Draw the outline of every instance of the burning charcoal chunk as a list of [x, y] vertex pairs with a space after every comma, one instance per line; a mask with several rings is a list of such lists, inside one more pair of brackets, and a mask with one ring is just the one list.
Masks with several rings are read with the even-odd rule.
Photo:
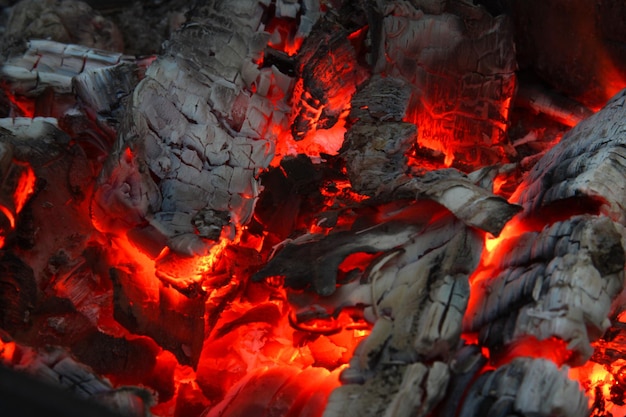
[[35, 176], [32, 168], [28, 163], [16, 161], [14, 146], [10, 143], [4, 141], [0, 143], [0, 204], [2, 215], [0, 215], [0, 246], [4, 245], [5, 240], [15, 229], [17, 225], [18, 215], [27, 201], [33, 190], [35, 180]]
[[576, 365], [588, 359], [592, 352], [591, 342], [603, 334], [610, 324], [607, 317], [613, 300], [622, 290], [623, 282], [624, 252], [621, 242], [622, 237], [613, 222], [606, 218], [584, 216], [553, 224], [539, 233], [530, 232], [504, 242], [496, 249], [493, 258], [497, 260], [481, 271], [477, 283], [473, 284], [472, 297], [465, 319], [466, 330], [480, 331], [481, 341], [491, 348], [498, 349], [530, 335], [542, 340], [555, 337], [565, 340], [574, 355], [569, 360]]
[[201, 417], [231, 417], [263, 415], [280, 417], [285, 416], [321, 416], [330, 390], [337, 385], [333, 380], [335, 375], [322, 368], [306, 368], [302, 370], [295, 367], [282, 366], [267, 370], [258, 371], [251, 373], [242, 380], [222, 402], [205, 410]]
[[412, 145], [416, 134], [415, 126], [409, 123], [396, 122], [380, 124], [367, 124], [359, 122], [350, 128], [345, 137], [341, 155], [346, 161], [346, 170], [354, 191], [364, 195], [373, 196], [392, 183], [407, 170], [407, 159], [405, 154]]
[[285, 286], [297, 289], [312, 287], [314, 291], [321, 295], [330, 295], [335, 291], [338, 267], [347, 256], [356, 252], [374, 253], [393, 249], [410, 240], [412, 235], [418, 232], [422, 227], [398, 222], [387, 222], [361, 231], [343, 232], [332, 233], [323, 237], [314, 235], [302, 237], [292, 242], [288, 242], [280, 252], [270, 260], [267, 265], [252, 277], [252, 281], [260, 281], [266, 277], [277, 276], [285, 276]]
[[423, 417], [428, 415], [443, 397], [449, 378], [449, 368], [444, 362], [435, 362], [430, 365], [419, 363], [407, 365], [400, 365], [390, 364], [377, 375], [362, 385], [345, 385], [335, 389], [329, 399], [323, 417], [376, 417], [380, 416], [391, 417]]
[[[506, 153], [506, 135], [509, 107], [514, 91], [516, 62], [512, 26], [505, 16], [492, 17], [481, 7], [465, 2], [452, 1], [448, 11], [438, 14], [427, 14], [406, 2], [397, 1], [386, 4], [379, 33], [372, 33], [373, 37], [379, 39], [380, 49], [372, 52], [376, 55], [374, 72], [406, 80], [412, 87], [411, 104], [405, 121], [412, 122], [418, 126], [418, 146], [445, 152], [447, 164], [472, 165], [501, 162]], [[441, 12], [441, 2], [417, 1], [418, 7], [429, 6], [426, 11]]]
[[[394, 79], [381, 79], [375, 76], [353, 97], [350, 117], [357, 122], [347, 131], [341, 153], [346, 162], [346, 169], [353, 188], [356, 192], [370, 196], [383, 201], [408, 198], [433, 200], [444, 206], [469, 225], [498, 235], [505, 223], [522, 208], [507, 203], [503, 198], [494, 195], [475, 185], [461, 172], [451, 169], [431, 171], [421, 175], [408, 175], [409, 170], [406, 154], [414, 142], [415, 129], [412, 124], [393, 121], [403, 117], [408, 97], [405, 81]], [[373, 99], [373, 106], [367, 104], [369, 98]]]
[[530, 172], [520, 189], [518, 201], [524, 208], [524, 217], [538, 217], [542, 211], [559, 202], [565, 203], [575, 211], [575, 205], [567, 202], [590, 200], [592, 205], [598, 207], [600, 212], [622, 224], [626, 224], [626, 122], [626, 90], [614, 97], [602, 110], [580, 123], [566, 134], [561, 141], [543, 156]]
[[504, 199], [491, 193], [484, 189], [473, 184], [464, 174], [452, 169], [427, 172], [422, 176], [412, 178], [401, 177], [387, 187], [390, 193], [396, 198], [405, 198], [426, 199], [432, 200], [444, 206], [468, 225], [491, 233], [497, 236], [505, 225], [515, 214], [521, 210], [520, 206], [510, 204]]
[[109, 20], [93, 9], [86, 2], [71, 0], [21, 0], [13, 8], [4, 35], [4, 41], [5, 47], [32, 39], [50, 39], [57, 42], [78, 44], [90, 47], [114, 51], [123, 51], [122, 37], [117, 27]]
[[198, 297], [194, 298], [188, 298], [181, 294], [177, 290], [163, 286], [158, 280], [154, 283], [144, 283], [140, 286], [136, 279], [142, 276], [138, 274], [135, 278], [121, 270], [112, 269], [110, 274], [113, 281], [114, 301], [114, 317], [121, 324], [134, 333], [150, 336], [162, 347], [173, 352], [181, 363], [197, 365], [204, 340], [204, 316], [205, 310], [204, 299]]
[[[249, 221], [260, 189], [257, 178], [260, 170], [268, 166], [273, 156], [273, 141], [282, 127], [286, 129], [285, 103], [279, 103], [269, 95], [278, 82], [272, 68], [256, 68], [268, 39], [262, 28], [263, 9], [260, 3], [219, 1], [196, 8], [190, 21], [171, 37], [167, 44], [165, 53], [150, 66], [144, 79], [134, 91], [129, 115], [120, 132], [120, 137], [101, 178], [95, 204], [98, 208], [95, 217], [102, 230], [119, 235], [148, 223], [173, 252], [185, 255], [207, 255], [224, 229], [224, 236], [234, 238], [236, 228]], [[148, 204], [129, 204], [126, 197], [129, 192]], [[256, 77], [249, 77], [249, 68], [255, 68]], [[217, 216], [207, 216], [202, 213], [224, 213]]]
[[75, 360], [65, 351], [59, 348], [48, 348], [44, 350], [36, 350], [18, 344], [3, 336], [0, 340], [0, 352], [4, 351], [2, 365], [32, 375], [40, 381], [56, 386], [81, 398], [97, 402], [114, 411], [130, 417], [145, 417], [150, 415], [148, 407], [152, 405], [154, 400], [148, 391], [137, 387], [130, 387], [114, 389], [109, 381], [97, 375], [87, 366]]
[[314, 132], [318, 129], [327, 129], [335, 125], [341, 113], [349, 107], [350, 100], [358, 85], [366, 79], [366, 70], [359, 65], [356, 52], [349, 40], [350, 33], [339, 23], [327, 19], [321, 21], [317, 28], [305, 39], [298, 57], [298, 80], [294, 92], [294, 107], [292, 111], [294, 119], [291, 129], [294, 140], [301, 140], [308, 134]]
[[383, 78], [377, 74], [361, 85], [352, 98], [349, 119], [354, 122], [360, 121], [366, 123], [391, 121], [400, 122], [405, 117], [408, 106], [411, 93], [411, 87], [405, 80], [389, 77]]
[[510, 363], [502, 366], [493, 371], [489, 371], [481, 375], [471, 387], [460, 411], [459, 417], [472, 417], [479, 416], [492, 417], [513, 415], [518, 416], [535, 416], [584, 417], [589, 415], [587, 400], [577, 382], [569, 379], [565, 370], [559, 370], [551, 361], [543, 359], [517, 358]]

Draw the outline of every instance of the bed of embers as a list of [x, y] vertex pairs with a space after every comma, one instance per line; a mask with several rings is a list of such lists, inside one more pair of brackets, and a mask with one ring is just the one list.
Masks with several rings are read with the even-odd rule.
[[41, 381], [103, 406], [103, 410], [131, 416], [325, 416], [607, 416], [626, 415], [626, 303], [623, 291], [626, 238], [626, 45], [626, 6], [620, 1], [461, 0], [363, 1], [320, 0], [202, 1], [91, 2], [22, 0], [2, 3], [2, 92], [0, 103], [0, 407], [25, 416], [57, 405], [68, 416], [85, 406], [42, 389]]

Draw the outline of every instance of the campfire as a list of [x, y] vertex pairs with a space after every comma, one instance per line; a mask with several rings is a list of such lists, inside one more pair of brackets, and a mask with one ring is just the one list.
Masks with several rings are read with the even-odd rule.
[[278, 0], [102, 2], [23, 0], [3, 9], [0, 123], [0, 405], [24, 416], [56, 409], [65, 414], [172, 417], [507, 416], [614, 416], [626, 414], [626, 304], [624, 290], [626, 203], [626, 7], [620, 1], [459, 0], [365, 1]]

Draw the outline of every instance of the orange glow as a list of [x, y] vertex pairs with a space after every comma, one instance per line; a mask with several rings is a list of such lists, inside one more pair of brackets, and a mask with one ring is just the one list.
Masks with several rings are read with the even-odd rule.
[[14, 192], [15, 211], [19, 214], [30, 196], [33, 194], [35, 186], [36, 177], [33, 170], [29, 164], [16, 161], [14, 161], [14, 164], [24, 167], [24, 170], [21, 174], [16, 188]]
[[599, 408], [610, 414], [604, 415], [624, 415], [626, 412], [626, 406], [615, 404], [622, 399], [620, 395], [618, 395], [616, 403], [613, 402], [614, 397], [612, 391], [613, 387], [617, 386], [616, 374], [619, 372], [619, 368], [626, 362], [624, 359], [618, 359], [615, 364], [607, 365], [603, 365], [590, 361], [580, 367], [570, 369], [569, 376], [572, 380], [577, 380], [585, 391], [589, 399], [589, 407], [595, 409]]
[[25, 117], [31, 118], [34, 117], [35, 109], [35, 101], [22, 96], [18, 96], [12, 93], [5, 89], [5, 93], [7, 97], [14, 107], [18, 112], [18, 114], [12, 116]]
[[303, 42], [303, 38], [296, 37], [296, 21], [292, 19], [285, 19], [273, 18], [265, 29], [265, 31], [271, 34], [268, 44], [271, 47], [277, 50], [284, 52], [290, 56], [297, 54]]
[[16, 349], [16, 343], [11, 341], [7, 342], [3, 342], [0, 338], [0, 360], [3, 362], [8, 363], [12, 362]]
[[277, 139], [276, 142], [275, 155], [270, 166], [278, 166], [283, 158], [287, 156], [295, 156], [299, 154], [304, 154], [314, 159], [318, 159], [321, 154], [335, 155], [342, 146], [346, 130], [345, 125], [345, 118], [347, 114], [345, 112], [336, 124], [332, 127], [328, 129], [316, 129], [309, 132], [301, 141], [294, 141], [290, 131], [279, 131], [274, 132]]
[[542, 358], [550, 360], [559, 366], [565, 364], [572, 354], [567, 347], [567, 342], [554, 337], [542, 340], [529, 336], [515, 342], [504, 350], [496, 355], [492, 355], [492, 364], [497, 367], [505, 364], [518, 357], [523, 357]]

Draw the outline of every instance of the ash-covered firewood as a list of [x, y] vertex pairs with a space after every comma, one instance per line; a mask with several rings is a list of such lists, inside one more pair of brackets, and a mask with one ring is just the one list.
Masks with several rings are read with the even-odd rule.
[[273, 141], [280, 130], [288, 130], [285, 104], [282, 99], [290, 88], [291, 80], [275, 68], [259, 68], [257, 64], [268, 41], [268, 34], [262, 31], [264, 10], [261, 3], [241, 1], [218, 1], [194, 9], [191, 19], [168, 42], [163, 55], [147, 70], [146, 77], [135, 90], [127, 120], [120, 132], [119, 140], [101, 178], [93, 208], [94, 215], [102, 231], [119, 233], [141, 228], [141, 234], [154, 236], [154, 241], [162, 242], [175, 252], [187, 255], [207, 254], [224, 228], [228, 236], [234, 237], [234, 228], [249, 221], [260, 189], [257, 177], [260, 170], [268, 165], [273, 155]]
[[70, 44], [78, 44], [88, 47], [123, 52], [123, 42], [121, 34], [115, 24], [84, 2], [73, 0], [22, 0], [12, 7], [11, 12], [4, 35], [3, 44], [3, 49], [14, 47], [32, 39], [49, 39], [53, 41]]
[[[481, 251], [480, 236], [435, 203], [416, 202], [411, 210], [396, 213], [400, 218], [413, 219], [393, 234], [399, 242], [384, 238], [395, 247], [376, 246], [376, 242], [381, 242], [372, 229], [344, 232], [341, 236], [353, 235], [351, 241], [362, 241], [361, 246], [353, 245], [352, 251], [364, 250], [364, 242], [382, 252], [365, 270], [360, 279], [339, 286], [331, 297], [316, 299], [315, 304], [327, 308], [330, 314], [351, 305], [365, 306], [365, 317], [375, 323], [372, 332], [358, 347], [348, 369], [343, 372], [342, 381], [346, 384], [332, 392], [324, 416], [402, 416], [427, 415], [442, 398], [449, 378], [449, 368], [446, 362], [453, 353], [460, 337], [462, 318], [469, 295], [468, 277], [478, 261]], [[262, 275], [286, 275], [286, 281], [304, 277], [303, 268], [290, 268], [288, 263], [285, 269], [273, 271], [261, 270]], [[303, 262], [302, 257], [295, 256], [298, 262], [314, 269], [316, 264], [325, 265], [326, 259], [318, 257], [311, 263]], [[303, 244], [310, 251], [315, 251], [316, 246], [325, 243], [323, 239]], [[350, 246], [347, 242], [338, 247], [340, 252]], [[420, 205], [424, 210], [420, 215]]]
[[376, 417], [380, 416], [389, 417], [424, 417], [430, 414], [435, 406], [442, 400], [449, 377], [449, 370], [447, 364], [438, 361], [428, 365], [419, 362], [407, 365], [390, 364], [379, 372], [378, 376], [369, 380], [362, 385], [344, 385], [334, 390], [329, 399], [323, 417]]
[[614, 223], [605, 217], [580, 216], [548, 226], [540, 233], [530, 232], [501, 243], [494, 254], [495, 262], [480, 272], [477, 282], [473, 284], [470, 304], [465, 319], [465, 330], [480, 332], [480, 339], [483, 344], [496, 350], [529, 336], [533, 336], [540, 340], [556, 337], [566, 341], [573, 354], [568, 360], [575, 365], [587, 360], [593, 352], [590, 342], [600, 337], [609, 326], [608, 314], [613, 300], [623, 288], [624, 250], [621, 242], [623, 237]]
[[407, 109], [410, 91], [407, 82], [401, 79], [379, 77], [375, 76], [363, 85], [353, 97], [349, 119], [353, 124], [347, 132], [340, 156], [346, 160], [346, 170], [352, 186], [356, 192], [384, 201], [403, 199], [428, 199], [441, 204], [469, 225], [498, 235], [505, 224], [520, 208], [476, 185], [465, 174], [453, 169], [447, 169], [412, 173], [407, 162], [407, 153], [415, 141], [415, 125], [401, 121]]
[[622, 91], [611, 100], [602, 110], [580, 123], [566, 134], [559, 143], [546, 153], [532, 169], [520, 188], [521, 191], [517, 200], [524, 208], [524, 217], [539, 217], [543, 211], [559, 203], [573, 202], [567, 206], [576, 211], [576, 201], [588, 202], [602, 213], [622, 224], [626, 224], [626, 122], [626, 91]]
[[112, 0], [86, 0], [106, 18], [110, 20], [118, 27], [123, 39], [124, 52], [133, 55], [148, 55], [157, 54], [161, 51], [162, 45], [170, 36], [177, 29], [186, 21], [185, 14], [194, 3], [186, 0], [130, 1]]
[[131, 93], [144, 71], [147, 61], [137, 60], [134, 57], [73, 44], [67, 44], [46, 40], [31, 40], [25, 44], [25, 50], [11, 55], [3, 64], [0, 70], [3, 76], [4, 86], [9, 95], [16, 96], [16, 100], [30, 102], [31, 111], [18, 108], [15, 112], [33, 113], [28, 115], [62, 117], [77, 110], [77, 99], [90, 117], [99, 117], [104, 122], [117, 124], [120, 117], [118, 113], [122, 106], [121, 100]]
[[453, 0], [447, 2], [446, 11], [440, 14], [428, 14], [423, 11], [441, 12], [444, 7], [436, 2], [417, 2], [417, 8], [408, 2], [398, 1], [386, 3], [381, 11], [383, 20], [379, 31], [373, 30], [371, 35], [374, 52], [374, 71], [405, 80], [412, 86], [410, 113], [405, 120], [413, 122], [418, 126], [418, 145], [445, 152], [448, 163], [455, 161], [462, 166], [500, 162], [506, 154], [506, 135], [509, 106], [514, 91], [516, 62], [512, 26], [506, 16], [493, 17], [481, 7], [463, 1]]
[[481, 375], [471, 387], [459, 413], [459, 417], [473, 417], [477, 416], [492, 417], [515, 415], [516, 416], [552, 417], [585, 417], [589, 415], [587, 399], [579, 387], [578, 382], [569, 379], [566, 370], [559, 370], [551, 361], [543, 359], [517, 358], [510, 363]]
[[58, 347], [50, 347], [38, 350], [18, 344], [5, 334], [0, 331], [0, 363], [5, 366], [31, 375], [40, 381], [59, 387], [81, 398], [97, 402], [116, 412], [133, 417], [148, 417], [152, 415], [149, 408], [155, 401], [149, 391], [138, 387], [128, 387], [114, 388], [108, 380], [94, 373], [92, 369], [72, 358], [68, 352]]
[[341, 114], [348, 108], [351, 98], [359, 84], [364, 81], [368, 74], [367, 70], [360, 65], [356, 50], [349, 40], [350, 31], [339, 22], [332, 18], [334, 14], [329, 13], [304, 41], [297, 58], [297, 71], [298, 81], [295, 86], [294, 95], [293, 123], [291, 127], [292, 134], [295, 140], [302, 140], [309, 132], [313, 132], [317, 129], [328, 129], [336, 124]]
[[423, 225], [416, 226], [402, 222], [384, 222], [369, 228], [332, 233], [328, 235], [306, 235], [285, 244], [275, 256], [258, 272], [252, 277], [252, 281], [259, 281], [272, 276], [285, 276], [285, 286], [296, 289], [309, 288], [321, 295], [331, 295], [336, 290], [338, 267], [348, 255], [358, 252], [373, 253], [391, 250], [401, 246], [419, 233]]

